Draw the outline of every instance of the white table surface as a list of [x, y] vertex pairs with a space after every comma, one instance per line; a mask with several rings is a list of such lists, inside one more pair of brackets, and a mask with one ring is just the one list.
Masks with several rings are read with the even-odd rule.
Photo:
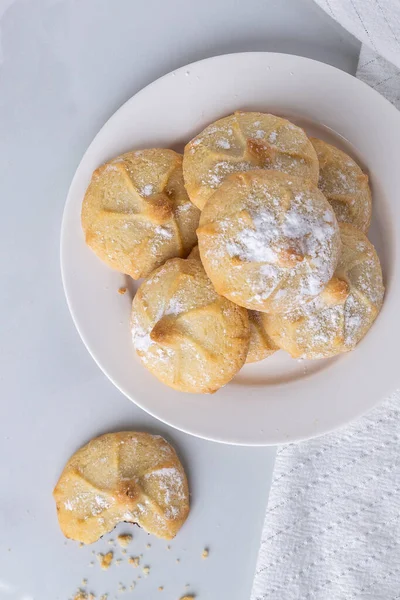
[[[102, 124], [124, 101], [153, 79], [183, 64], [212, 55], [236, 51], [271, 50], [296, 53], [322, 60], [354, 73], [360, 46], [309, 0], [179, 0], [138, 2], [125, 0], [0, 0], [0, 183], [2, 214], [0, 222], [1, 277], [0, 312], [1, 333], [0, 362], [1, 415], [0, 463], [0, 598], [15, 600], [68, 600], [86, 577], [89, 588], [97, 594], [108, 592], [110, 597], [177, 600], [188, 590], [197, 594], [199, 600], [245, 600], [249, 597], [274, 458], [274, 449], [249, 449], [212, 444], [180, 433], [152, 419], [121, 395], [98, 369], [79, 340], [65, 305], [59, 270], [59, 236], [63, 205], [71, 178], [84, 151]], [[118, 592], [119, 583], [129, 586], [139, 573], [125, 562], [103, 573], [91, 551], [108, 551], [107, 537], [88, 549], [64, 540], [58, 528], [51, 491], [67, 458], [81, 445], [99, 433], [129, 428], [153, 431], [166, 436], [178, 449], [189, 473], [192, 495], [191, 517], [168, 551], [165, 542], [149, 538], [136, 527], [130, 555], [144, 554], [143, 565], [152, 566], [149, 578], [142, 577], [134, 592]], [[209, 559], [201, 560], [203, 547], [210, 547]]]

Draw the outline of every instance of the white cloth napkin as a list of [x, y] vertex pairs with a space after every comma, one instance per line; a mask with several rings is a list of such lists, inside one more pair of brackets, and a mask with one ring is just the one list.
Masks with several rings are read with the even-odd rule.
[[273, 482], [263, 532], [252, 596], [252, 600], [393, 600], [400, 598], [400, 455], [399, 451], [400, 395], [386, 401], [367, 415], [339, 431], [308, 442], [287, 445], [278, 450]]
[[378, 55], [400, 68], [400, 0], [315, 0], [315, 2], [346, 29]]
[[[278, 449], [273, 481], [263, 531], [251, 600], [400, 600], [400, 391], [368, 414], [340, 431], [306, 442], [284, 446]], [[363, 42], [357, 76], [385, 96], [400, 109], [400, 0], [316, 0], [327, 12]]]
[[363, 43], [357, 72], [357, 76], [386, 97], [400, 109], [400, 0], [314, 0], [318, 5]]

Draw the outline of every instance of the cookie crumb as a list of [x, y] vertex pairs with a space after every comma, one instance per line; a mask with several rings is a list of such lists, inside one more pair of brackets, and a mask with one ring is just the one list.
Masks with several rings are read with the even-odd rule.
[[81, 542], [79, 544], [80, 549], [81, 548], [85, 545]]
[[121, 287], [118, 289], [118, 293], [121, 295], [123, 295], [127, 292], [127, 288], [125, 287]]
[[167, 547], [167, 550], [171, 550], [171, 546], [169, 544]]
[[123, 555], [127, 554], [127, 550], [126, 549], [122, 549], [121, 552]]
[[87, 593], [82, 589], [78, 589], [78, 590], [73, 598], [73, 600], [95, 600], [95, 595], [91, 593]]
[[148, 576], [150, 573], [150, 567], [148, 566], [144, 566], [142, 570], [145, 576]]
[[140, 558], [138, 557], [129, 557], [128, 562], [130, 564], [135, 568], [139, 566], [140, 564]]
[[117, 537], [117, 540], [119, 544], [122, 548], [126, 548], [132, 541], [133, 537], [131, 534], [122, 534]]
[[149, 542], [146, 546], [147, 549], [150, 549], [151, 548], [151, 544]]
[[136, 583], [135, 585], [135, 582], [132, 582], [131, 586], [130, 584], [130, 590], [133, 591], [135, 587]]
[[97, 558], [99, 562], [101, 567], [103, 570], [107, 570], [111, 565], [113, 560], [113, 552], [111, 551], [106, 554], [100, 554], [102, 553], [97, 554]]
[[176, 560], [176, 563], [179, 563], [180, 561], [180, 560], [178, 557]]
[[107, 541], [108, 545], [114, 545], [114, 539], [111, 539]]
[[202, 553], [202, 557], [203, 559], [207, 559], [209, 555], [209, 549], [207, 548], [205, 548]]
[[126, 588], [120, 581], [118, 591], [121, 592], [125, 592], [126, 590]]
[[83, 578], [81, 584], [82, 586], [86, 586], [88, 581], [86, 578]]
[[163, 586], [159, 586], [158, 589], [158, 591], [163, 591], [164, 589], [164, 587]]
[[100, 598], [100, 600], [107, 600], [108, 598], [108, 594], [103, 594]]
[[122, 562], [122, 559], [116, 559], [115, 563], [118, 567]]
[[92, 560], [89, 564], [89, 567], [93, 567], [94, 566], [94, 562]]
[[182, 597], [181, 598], [180, 600], [194, 600], [195, 598], [195, 596], [194, 595], [191, 595]]

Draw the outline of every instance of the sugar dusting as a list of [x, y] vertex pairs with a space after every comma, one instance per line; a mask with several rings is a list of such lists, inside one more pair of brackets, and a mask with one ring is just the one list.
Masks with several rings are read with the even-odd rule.
[[[222, 248], [215, 255], [213, 261], [217, 269], [219, 259], [225, 252], [232, 258], [239, 258], [242, 263], [261, 263], [258, 270], [262, 280], [254, 291], [252, 300], [261, 305], [275, 290], [290, 268], [291, 285], [298, 287], [297, 296], [299, 301], [313, 297], [320, 293], [332, 275], [334, 266], [331, 256], [334, 239], [337, 235], [337, 229], [333, 215], [330, 210], [321, 211], [305, 193], [297, 193], [292, 200], [289, 210], [283, 212], [279, 210], [281, 198], [272, 196], [266, 186], [264, 193], [269, 202], [260, 207], [256, 200], [249, 195], [249, 214], [251, 218], [251, 226], [245, 217], [237, 216], [235, 225], [238, 226], [233, 234], [228, 220], [219, 222]], [[290, 257], [304, 257], [304, 259], [289, 267], [282, 265], [282, 255]], [[285, 293], [284, 289], [278, 291], [276, 299], [282, 298]]]
[[[165, 315], [177, 315], [181, 313], [185, 307], [182, 300], [173, 295], [165, 306], [163, 305], [152, 322], [146, 328], [135, 310], [132, 314], [132, 321], [131, 325], [132, 341], [135, 348], [139, 353], [143, 362], [146, 363], [150, 357], [149, 350], [154, 351], [159, 361], [166, 362], [174, 356], [175, 352], [173, 348], [164, 348], [154, 342], [151, 338], [151, 331], [155, 324]], [[162, 274], [161, 272], [147, 281], [145, 285], [150, 285], [159, 281]]]
[[155, 233], [163, 238], [170, 239], [173, 237], [173, 234], [171, 230], [164, 226], [157, 226], [155, 229]]
[[228, 139], [224, 138], [219, 138], [216, 143], [217, 147], [223, 149], [227, 150], [230, 149], [231, 145]]
[[[137, 306], [138, 296], [134, 302], [131, 318], [131, 331], [133, 344], [141, 360], [149, 370], [165, 383], [170, 382], [171, 386], [188, 391], [208, 393], [227, 383], [237, 371], [237, 364], [245, 352], [246, 340], [244, 334], [243, 319], [234, 305], [217, 295], [210, 281], [203, 270], [197, 262], [191, 261], [188, 276], [180, 277], [183, 262], [168, 263], [154, 275], [142, 284], [143, 294]], [[152, 340], [152, 331], [163, 318], [169, 319], [165, 322], [171, 335], [165, 343]], [[162, 293], [164, 276], [173, 294]], [[182, 360], [184, 356], [186, 367], [182, 370]], [[220, 358], [218, 362], [214, 359], [217, 353]]]
[[354, 238], [342, 235], [344, 249], [342, 254], [343, 260], [338, 269], [341, 278], [345, 280], [349, 286], [349, 291], [346, 298], [327, 301], [323, 294], [291, 312], [278, 317], [281, 324], [279, 333], [283, 347], [294, 347], [300, 353], [300, 357], [317, 359], [333, 355], [338, 352], [344, 352], [352, 350], [367, 332], [379, 311], [383, 298], [383, 287], [379, 262], [368, 241], [359, 244]]
[[102, 513], [114, 504], [114, 500], [110, 498], [106, 498], [99, 494], [93, 495], [92, 491], [89, 490], [85, 491], [79, 490], [73, 495], [67, 498], [63, 503], [65, 510], [70, 511], [79, 510], [84, 505], [88, 508], [91, 515], [95, 516]]
[[268, 138], [269, 142], [271, 143], [275, 143], [277, 140], [278, 135], [276, 131], [272, 131], [274, 132], [271, 132]]
[[151, 196], [154, 192], [154, 186], [151, 184], [147, 184], [143, 186], [140, 191], [141, 195], [146, 197]]
[[343, 152], [319, 140], [314, 140], [313, 143], [320, 161], [320, 169], [318, 186], [331, 203], [334, 208], [338, 221], [351, 223], [364, 231], [368, 228], [371, 212], [371, 197], [367, 178], [363, 173], [359, 165]]
[[218, 161], [204, 176], [201, 181], [202, 185], [204, 185], [214, 189], [218, 188], [227, 176], [236, 172], [243, 172], [259, 168], [261, 168], [248, 161], [230, 162], [226, 160], [224, 161]]
[[175, 467], [163, 467], [150, 472], [145, 475], [146, 479], [153, 478], [157, 479], [157, 484], [162, 491], [165, 507], [166, 505], [165, 512], [167, 518], [175, 518], [180, 514], [179, 506], [181, 501], [185, 499], [184, 476], [182, 472]]

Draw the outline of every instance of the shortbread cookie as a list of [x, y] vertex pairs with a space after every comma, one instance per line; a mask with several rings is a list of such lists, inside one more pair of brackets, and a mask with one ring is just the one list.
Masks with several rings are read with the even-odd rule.
[[136, 523], [148, 532], [162, 538], [172, 539], [181, 527], [189, 514], [189, 495], [186, 474], [173, 447], [159, 436], [128, 431], [124, 432], [106, 434], [92, 440], [73, 455], [68, 461], [53, 492], [56, 503], [59, 523], [62, 531], [66, 537], [88, 544], [92, 543], [111, 530], [121, 521]]
[[342, 223], [340, 227], [342, 242], [342, 254], [334, 276], [322, 293], [310, 303], [300, 306], [290, 313], [279, 315], [263, 315], [262, 319], [264, 327], [269, 336], [283, 349], [289, 352], [294, 357], [312, 359], [329, 357], [352, 350], [366, 334], [380, 311], [383, 302], [384, 290], [380, 262], [373, 246], [362, 232], [350, 225]]
[[195, 232], [199, 219], [199, 210], [190, 202], [183, 183], [182, 166], [182, 156], [169, 149], [147, 149], [124, 154], [106, 163], [94, 172], [82, 205], [82, 224], [87, 243], [96, 254], [100, 258], [111, 267], [136, 279], [147, 276], [156, 268], [172, 257], [185, 257], [196, 242]]
[[[250, 333], [250, 339], [249, 348], [246, 360], [246, 363], [256, 362], [264, 359], [273, 354], [279, 348], [272, 341], [266, 333], [262, 325], [261, 318], [261, 313], [256, 311], [248, 310]], [[194, 258], [200, 260], [200, 255], [198, 245], [196, 245], [191, 252], [188, 258]]]
[[314, 148], [303, 130], [289, 121], [274, 115], [256, 112], [236, 112], [209, 125], [185, 147], [183, 167], [186, 188], [193, 203], [202, 210], [206, 202], [227, 176], [233, 173], [257, 169], [269, 169], [280, 170], [290, 175], [299, 176], [315, 184], [318, 183], [319, 164]]
[[250, 341], [249, 348], [246, 360], [246, 363], [251, 363], [260, 361], [274, 354], [279, 348], [268, 335], [265, 330], [262, 323], [262, 313], [256, 311], [248, 310], [250, 329]]
[[335, 212], [338, 221], [351, 224], [367, 234], [370, 225], [372, 209], [372, 202], [371, 193], [368, 182], [368, 177], [351, 157], [337, 148], [319, 139], [311, 138], [312, 143], [317, 153], [320, 168], [319, 179], [319, 187], [329, 201]]
[[171, 259], [156, 271], [140, 287], [133, 301], [132, 310], [132, 336], [134, 346], [143, 364], [161, 381], [173, 388], [182, 391], [198, 393], [212, 393], [230, 381], [245, 362], [249, 344], [249, 325], [247, 311], [224, 298], [216, 293], [199, 260], [195, 259]]
[[269, 170], [258, 170], [229, 176], [209, 200], [202, 213], [198, 230], [199, 249], [203, 265], [217, 292], [234, 302], [249, 309], [273, 313], [287, 312], [318, 295], [331, 278], [338, 263], [341, 245], [338, 225], [332, 208], [318, 188], [302, 179], [289, 176], [281, 172]]

